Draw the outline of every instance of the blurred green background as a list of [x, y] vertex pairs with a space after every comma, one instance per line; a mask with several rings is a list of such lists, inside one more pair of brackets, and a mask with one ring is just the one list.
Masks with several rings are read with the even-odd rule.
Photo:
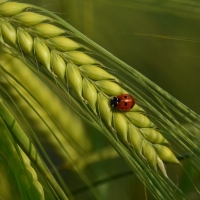
[[[57, 14], [91, 39], [139, 71], [193, 110], [200, 114], [200, 108], [199, 104], [200, 96], [200, 80], [199, 76], [200, 72], [200, 24], [200, 3], [197, 1], [167, 1], [145, 0], [138, 1], [118, 0], [47, 0], [26, 0], [24, 2], [33, 4], [47, 9]], [[132, 174], [128, 174], [122, 178], [97, 186], [104, 200], [114, 200], [145, 199], [145, 189], [141, 182]], [[107, 162], [92, 166], [95, 170], [94, 174], [90, 168], [87, 174], [90, 178], [102, 178], [129, 170], [126, 164], [119, 158]], [[167, 170], [169, 174], [177, 174], [174, 178], [174, 182], [181, 182], [180, 174], [174, 165], [169, 165]], [[185, 180], [186, 185], [181, 184], [190, 199], [198, 200], [199, 198], [193, 191], [189, 192], [190, 188], [186, 191], [187, 180]], [[93, 199], [85, 190], [76, 195], [76, 199]], [[79, 188], [79, 184], [75, 181], [74, 191]], [[148, 199], [154, 199], [150, 194], [148, 194]], [[69, 174], [69, 179], [75, 177]]]

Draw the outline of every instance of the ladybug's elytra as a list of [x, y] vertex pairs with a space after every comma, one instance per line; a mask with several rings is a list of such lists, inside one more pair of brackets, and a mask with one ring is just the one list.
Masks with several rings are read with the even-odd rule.
[[129, 94], [121, 94], [117, 96], [110, 100], [110, 104], [113, 108], [117, 108], [120, 111], [129, 111], [135, 104], [135, 99]]

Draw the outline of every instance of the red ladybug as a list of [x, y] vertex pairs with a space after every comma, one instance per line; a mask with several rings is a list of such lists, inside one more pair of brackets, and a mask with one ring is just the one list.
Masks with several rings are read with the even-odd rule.
[[127, 94], [120, 94], [122, 95], [117, 95], [119, 96], [114, 97], [110, 100], [110, 104], [113, 108], [117, 108], [120, 111], [129, 111], [135, 104], [135, 100], [131, 95]]

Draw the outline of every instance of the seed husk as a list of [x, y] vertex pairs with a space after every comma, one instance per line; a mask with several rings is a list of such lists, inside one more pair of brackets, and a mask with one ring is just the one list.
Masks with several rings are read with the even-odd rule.
[[145, 113], [145, 112], [139, 105], [135, 103], [135, 104], [131, 110], [128, 111], [130, 112], [138, 112]]
[[157, 162], [158, 166], [161, 171], [165, 176], [166, 177], [168, 178], [166, 170], [163, 162], [160, 158], [161, 157], [157, 156]]
[[39, 38], [35, 38], [34, 43], [34, 49], [36, 56], [40, 63], [41, 62], [47, 69], [47, 70], [51, 72], [50, 63], [50, 52], [48, 48], [44, 42], [40, 39]]
[[15, 15], [21, 12], [30, 6], [27, 4], [20, 3], [14, 2], [6, 2], [0, 5], [0, 15], [9, 16]]
[[112, 120], [112, 114], [111, 109], [109, 105], [109, 100], [100, 92], [99, 91], [97, 100], [98, 102], [98, 108], [100, 115], [101, 119], [102, 117], [104, 121], [111, 127], [112, 125], [111, 126]]
[[12, 25], [8, 22], [4, 20], [0, 20], [1, 30], [4, 40], [10, 44], [15, 46], [16, 42], [16, 31]]
[[96, 106], [97, 96], [97, 92], [95, 88], [91, 82], [86, 79], [88, 78], [83, 78], [83, 96], [89, 103], [92, 109], [96, 112]]
[[143, 138], [141, 134], [136, 127], [135, 127], [131, 124], [129, 124], [128, 139], [128, 140], [130, 143], [131, 144], [132, 144], [137, 154], [138, 153], [140, 155], [142, 155], [142, 148]]
[[146, 158], [149, 165], [154, 171], [157, 171], [157, 154], [153, 146], [148, 142], [144, 140], [143, 143], [143, 153], [145, 158]]
[[45, 199], [44, 196], [44, 191], [42, 186], [37, 180], [33, 180], [32, 184], [30, 186], [30, 193], [34, 194], [33, 199], [45, 200], [43, 199]]
[[107, 72], [103, 69], [95, 65], [81, 65], [79, 69], [88, 77], [93, 80], [97, 80], [112, 79], [113, 79], [114, 81], [115, 77]]
[[82, 45], [64, 36], [59, 36], [51, 38], [46, 41], [47, 43], [48, 44], [61, 51], [73, 51], [77, 49], [82, 47]]
[[51, 53], [51, 64], [53, 72], [64, 82], [65, 82], [66, 66], [66, 64], [62, 57], [55, 51], [52, 50]]
[[160, 133], [154, 129], [150, 128], [141, 128], [140, 130], [141, 132], [148, 141], [152, 143], [163, 144], [168, 144], [168, 141], [163, 137], [161, 133]]
[[33, 180], [37, 180], [37, 174], [33, 168], [29, 165], [25, 165], [25, 169], [21, 169], [19, 173], [19, 174], [22, 178], [23, 176], [27, 178], [28, 180], [32, 182]]
[[154, 146], [158, 155], [162, 160], [167, 162], [180, 164], [179, 162], [171, 150], [167, 147], [163, 145], [155, 144], [154, 145]]
[[98, 64], [98, 61], [97, 61], [88, 55], [82, 52], [78, 51], [72, 51], [68, 52], [65, 52], [65, 56], [74, 63], [78, 65], [96, 64]]
[[131, 122], [136, 126], [140, 128], [146, 128], [153, 127], [154, 125], [146, 116], [140, 113], [134, 112], [127, 112], [126, 115]]
[[49, 38], [57, 36], [62, 34], [65, 33], [65, 30], [53, 25], [46, 23], [41, 23], [31, 28], [32, 32], [44, 38]]
[[66, 73], [67, 81], [71, 87], [75, 90], [76, 94], [82, 99], [82, 77], [79, 71], [77, 66], [76, 65], [72, 63], [68, 63], [67, 66]]
[[25, 53], [30, 54], [32, 53], [33, 45], [33, 40], [29, 33], [23, 29], [19, 27], [17, 30], [17, 36], [20, 46]]
[[124, 114], [118, 112], [114, 112], [113, 115], [113, 123], [114, 127], [117, 132], [121, 137], [124, 141], [127, 141], [128, 125], [126, 118], [124, 115]]
[[49, 17], [42, 15], [32, 12], [21, 12], [23, 13], [19, 13], [18, 15], [13, 16], [13, 19], [17, 20], [20, 23], [27, 26], [32, 26], [40, 23], [49, 19]]
[[126, 91], [117, 84], [111, 81], [107, 80], [103, 80], [99, 81], [95, 81], [95, 83], [105, 94], [113, 96], [116, 96], [120, 94], [126, 93]]

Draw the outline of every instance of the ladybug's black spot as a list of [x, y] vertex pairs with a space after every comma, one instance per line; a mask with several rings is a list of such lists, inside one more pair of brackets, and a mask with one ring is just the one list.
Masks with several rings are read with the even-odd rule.
[[124, 105], [127, 106], [127, 102], [125, 102]]
[[124, 97], [125, 98], [127, 98], [126, 94]]
[[123, 107], [122, 109], [124, 109]]
[[133, 106], [130, 107], [133, 108]]

